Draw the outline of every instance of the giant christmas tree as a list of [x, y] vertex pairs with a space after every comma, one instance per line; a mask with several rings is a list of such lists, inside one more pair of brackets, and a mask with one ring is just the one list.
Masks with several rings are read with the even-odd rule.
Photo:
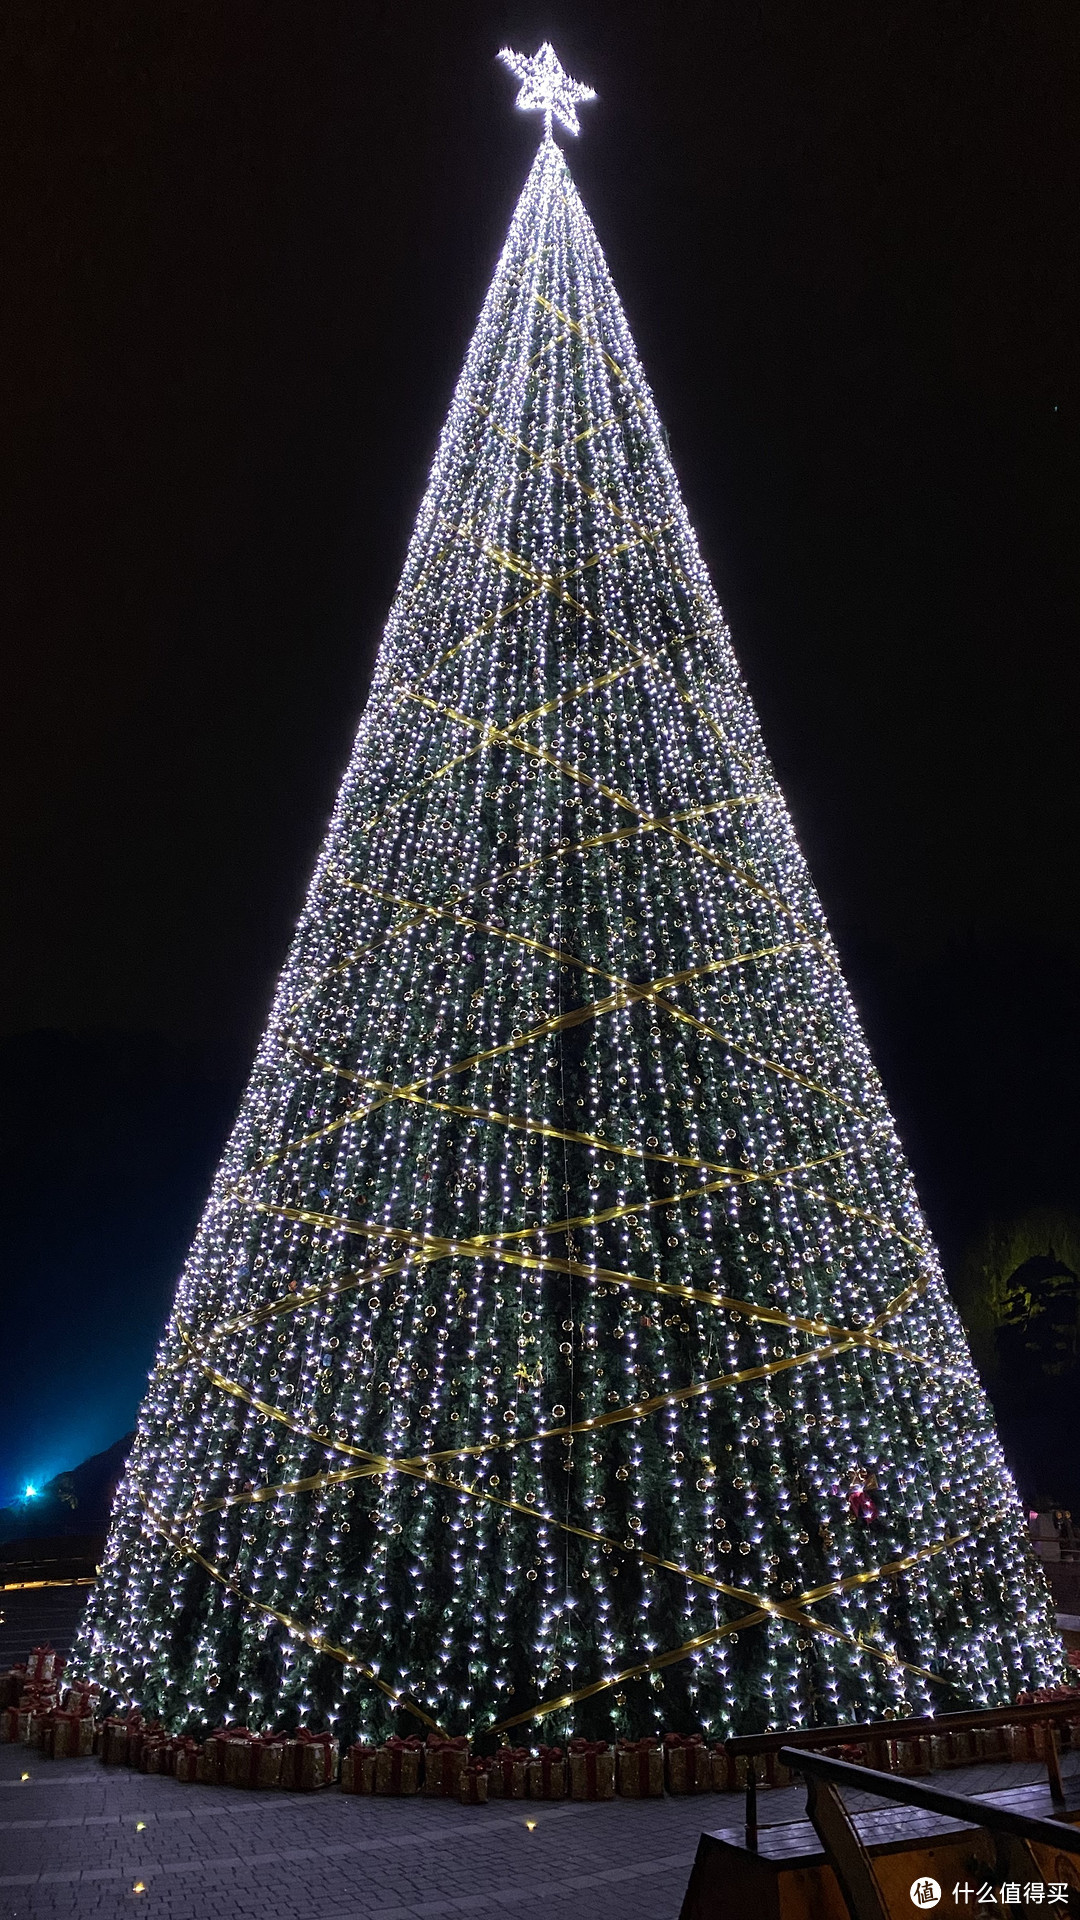
[[582, 1732], [751, 1729], [999, 1702], [1059, 1671], [1052, 1613], [1024, 1543], [1022, 1514], [895, 1133], [679, 494], [657, 416], [596, 237], [551, 132], [551, 112], [573, 127], [576, 89], [549, 50], [512, 64], [547, 121], [444, 428], [352, 757], [245, 1096], [175, 1298], [80, 1646], [84, 1669], [177, 1728], [233, 1718], [258, 1726], [317, 1719], [350, 1731]]

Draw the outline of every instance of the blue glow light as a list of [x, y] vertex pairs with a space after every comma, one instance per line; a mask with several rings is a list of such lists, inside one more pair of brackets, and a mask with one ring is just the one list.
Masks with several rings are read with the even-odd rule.
[[31, 1484], [27, 1483], [24, 1490], [24, 1497], [31, 1499], [37, 1497], [37, 1488]]

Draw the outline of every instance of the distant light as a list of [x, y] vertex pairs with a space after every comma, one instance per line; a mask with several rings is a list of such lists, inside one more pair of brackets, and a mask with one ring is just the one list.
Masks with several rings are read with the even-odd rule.
[[36, 1487], [29, 1483], [27, 1483], [24, 1490], [24, 1497], [31, 1499], [37, 1497], [37, 1491]]

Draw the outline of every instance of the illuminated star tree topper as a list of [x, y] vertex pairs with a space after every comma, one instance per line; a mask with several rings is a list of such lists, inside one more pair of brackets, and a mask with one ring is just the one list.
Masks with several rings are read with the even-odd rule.
[[572, 134], [577, 135], [580, 130], [576, 105], [596, 98], [594, 90], [575, 81], [565, 72], [551, 44], [546, 41], [534, 56], [528, 57], [507, 48], [501, 49], [498, 56], [522, 83], [515, 104], [522, 111], [543, 111], [545, 118], [545, 138], [551, 138], [552, 114]]

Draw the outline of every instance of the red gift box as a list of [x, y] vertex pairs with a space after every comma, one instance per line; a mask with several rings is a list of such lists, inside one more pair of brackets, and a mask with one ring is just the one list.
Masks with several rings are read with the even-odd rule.
[[466, 1805], [487, 1804], [489, 1790], [489, 1776], [487, 1763], [481, 1759], [475, 1759], [467, 1763], [460, 1773], [459, 1792], [461, 1804]]
[[430, 1796], [457, 1797], [460, 1790], [461, 1775], [469, 1759], [469, 1743], [466, 1735], [452, 1738], [429, 1734], [424, 1753], [424, 1794]]
[[701, 1735], [681, 1735], [677, 1733], [666, 1733], [663, 1738], [663, 1746], [667, 1788], [674, 1795], [691, 1794], [713, 1789], [713, 1761], [706, 1748]]
[[424, 1751], [423, 1741], [417, 1736], [402, 1738], [391, 1736], [377, 1752], [376, 1759], [375, 1790], [377, 1794], [400, 1795], [414, 1795], [419, 1791], [421, 1762]]
[[664, 1790], [664, 1754], [658, 1738], [651, 1736], [632, 1741], [625, 1739], [619, 1741], [616, 1751], [616, 1782], [619, 1795], [626, 1797], [662, 1797]]
[[0, 1713], [0, 1743], [13, 1743], [19, 1740], [19, 1709], [16, 1703], [5, 1708]]
[[575, 1800], [606, 1800], [614, 1797], [614, 1757], [605, 1741], [590, 1741], [580, 1738], [568, 1742], [571, 1798]]
[[527, 1771], [530, 1760], [529, 1749], [508, 1747], [499, 1750], [487, 1763], [488, 1775], [488, 1797], [524, 1798], [527, 1790]]
[[315, 1732], [306, 1728], [298, 1728], [295, 1733], [275, 1736], [282, 1741], [281, 1786], [289, 1791], [315, 1791], [331, 1784], [337, 1775], [338, 1742], [329, 1732]]
[[541, 1745], [528, 1765], [528, 1791], [531, 1799], [560, 1800], [566, 1797], [567, 1783], [567, 1770], [563, 1750], [558, 1746], [547, 1746]]
[[364, 1743], [355, 1743], [341, 1756], [340, 1789], [343, 1794], [372, 1794], [375, 1790], [375, 1769], [377, 1749]]

